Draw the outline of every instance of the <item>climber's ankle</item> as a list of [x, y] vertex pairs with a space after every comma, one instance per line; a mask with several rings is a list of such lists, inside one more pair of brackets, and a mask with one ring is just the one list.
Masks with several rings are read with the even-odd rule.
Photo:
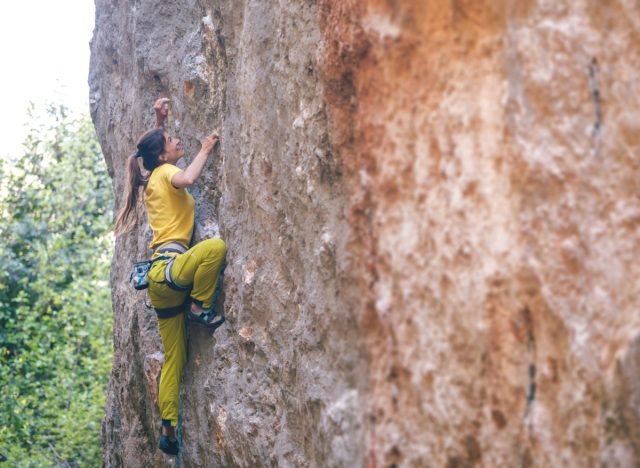
[[172, 426], [164, 426], [163, 424], [162, 429], [162, 435], [165, 435], [171, 438], [175, 437], [175, 428]]
[[191, 305], [191, 312], [195, 313], [193, 314], [198, 314], [202, 313], [204, 309], [200, 306], [198, 305], [194, 302], [192, 302]]

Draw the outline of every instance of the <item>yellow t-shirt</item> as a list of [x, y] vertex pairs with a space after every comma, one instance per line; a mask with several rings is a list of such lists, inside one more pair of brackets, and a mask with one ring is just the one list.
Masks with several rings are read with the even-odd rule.
[[179, 241], [188, 247], [191, 240], [194, 223], [195, 201], [186, 189], [177, 189], [171, 183], [172, 177], [182, 170], [172, 164], [164, 163], [152, 171], [145, 192], [144, 202], [147, 209], [149, 223], [154, 234], [154, 238], [150, 245], [151, 248], [170, 241]]

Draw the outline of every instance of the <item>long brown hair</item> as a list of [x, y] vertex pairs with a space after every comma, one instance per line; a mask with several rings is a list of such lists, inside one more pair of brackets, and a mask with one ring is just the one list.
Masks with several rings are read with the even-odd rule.
[[150, 173], [161, 164], [158, 158], [165, 151], [165, 142], [164, 131], [161, 127], [147, 131], [137, 143], [137, 152], [128, 157], [127, 164], [127, 194], [120, 210], [117, 216], [114, 230], [116, 235], [126, 232], [132, 227], [132, 221], [135, 217], [131, 217], [136, 211], [140, 189], [146, 187], [149, 177], [149, 173], [145, 176], [142, 172], [137, 158], [142, 158], [143, 166]]

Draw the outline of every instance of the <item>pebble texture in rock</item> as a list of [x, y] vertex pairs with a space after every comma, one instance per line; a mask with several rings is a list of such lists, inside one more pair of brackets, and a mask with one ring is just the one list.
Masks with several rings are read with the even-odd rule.
[[[228, 321], [215, 335], [192, 325], [182, 395], [182, 463], [186, 466], [632, 466], [640, 465], [640, 350], [639, 181], [640, 5], [633, 1], [337, 0], [263, 2], [258, 0], [97, 2], [90, 75], [92, 115], [111, 174], [118, 205], [125, 190], [125, 158], [134, 151], [136, 139], [153, 123], [151, 104], [162, 95], [171, 98], [170, 131], [183, 138], [189, 161], [199, 150], [199, 139], [220, 126], [222, 141], [192, 192], [197, 202], [197, 240], [221, 235], [228, 245], [223, 304]], [[148, 256], [149, 229], [142, 213], [134, 231], [117, 239], [112, 271], [115, 354], [103, 432], [105, 466], [169, 466], [171, 460], [158, 452], [157, 380], [163, 357], [154, 313], [127, 283], [131, 262]]]

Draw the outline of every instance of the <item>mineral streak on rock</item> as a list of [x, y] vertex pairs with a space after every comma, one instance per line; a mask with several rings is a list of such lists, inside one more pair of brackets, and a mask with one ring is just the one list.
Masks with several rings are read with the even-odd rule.
[[[220, 126], [222, 142], [193, 191], [197, 201], [198, 239], [220, 234], [229, 246], [223, 299], [228, 322], [214, 335], [192, 326], [182, 396], [182, 462], [186, 466], [632, 466], [640, 465], [640, 325], [637, 251], [640, 243], [638, 84], [640, 5], [632, 1], [340, 0], [261, 2], [256, 0], [97, 2], [90, 77], [92, 113], [120, 204], [125, 187], [125, 160], [142, 131], [152, 123], [151, 103], [165, 94], [172, 99], [171, 131], [182, 136], [189, 156], [198, 152], [198, 139]], [[159, 424], [153, 386], [155, 371], [148, 357], [162, 351], [153, 313], [126, 283], [131, 261], [148, 256], [149, 231], [142, 215], [135, 230], [117, 241], [112, 271], [115, 357], [103, 430], [106, 466], [169, 465], [156, 449]]]

